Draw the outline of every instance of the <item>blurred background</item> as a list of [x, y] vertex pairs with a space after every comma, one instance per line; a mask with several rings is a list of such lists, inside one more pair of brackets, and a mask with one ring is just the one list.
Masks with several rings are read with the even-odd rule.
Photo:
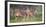
[[10, 22], [12, 23], [25, 22], [37, 22], [42, 21], [42, 5], [22, 5], [10, 4]]

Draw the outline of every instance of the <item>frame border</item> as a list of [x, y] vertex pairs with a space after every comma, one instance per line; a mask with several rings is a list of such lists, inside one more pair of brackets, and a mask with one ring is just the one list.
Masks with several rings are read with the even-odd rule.
[[17, 2], [28, 3], [33, 3], [44, 4], [44, 23], [36, 24], [29, 24], [17, 25], [10, 25], [13, 26], [22, 26], [33, 25], [41, 25], [45, 24], [45, 3], [43, 2], [34, 2], [22, 1], [5, 1], [5, 27], [9, 26], [7, 24], [7, 3], [10, 2]]

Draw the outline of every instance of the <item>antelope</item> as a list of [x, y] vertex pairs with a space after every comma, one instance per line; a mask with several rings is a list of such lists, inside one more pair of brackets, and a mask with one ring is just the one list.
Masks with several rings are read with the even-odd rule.
[[15, 14], [17, 16], [33, 16], [33, 12], [32, 11], [31, 13], [32, 9], [28, 10], [30, 9], [28, 8], [25, 10], [16, 9]]
[[26, 12], [27, 16], [33, 16], [33, 13], [27, 8]]
[[22, 16], [22, 15], [19, 9], [17, 9], [15, 15], [16, 16]]
[[18, 16], [33, 16], [33, 14], [34, 13], [30, 12], [30, 10], [25, 10], [25, 12], [18, 10], [17, 9], [15, 15]]

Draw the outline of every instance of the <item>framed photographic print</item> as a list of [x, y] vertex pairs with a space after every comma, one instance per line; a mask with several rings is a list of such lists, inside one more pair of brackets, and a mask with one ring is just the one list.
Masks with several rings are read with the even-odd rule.
[[14, 25], [16, 26], [17, 25], [36, 25], [45, 24], [45, 3], [41, 2], [32, 2], [20, 1], [7, 1], [9, 2], [5, 2], [5, 19], [6, 25], [11, 25], [9, 26]]

